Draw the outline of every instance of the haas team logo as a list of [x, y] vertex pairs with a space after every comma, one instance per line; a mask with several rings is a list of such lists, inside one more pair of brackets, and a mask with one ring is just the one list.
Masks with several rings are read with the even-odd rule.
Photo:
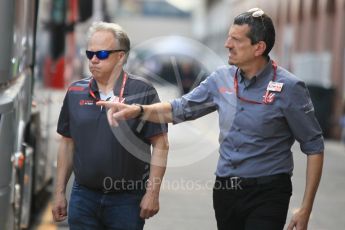
[[264, 104], [269, 104], [273, 103], [273, 102], [275, 98], [275, 93], [272, 93], [268, 91], [267, 90], [264, 96], [263, 95], [263, 100]]
[[80, 100], [79, 103], [80, 106], [89, 105], [94, 105], [94, 101], [92, 100]]

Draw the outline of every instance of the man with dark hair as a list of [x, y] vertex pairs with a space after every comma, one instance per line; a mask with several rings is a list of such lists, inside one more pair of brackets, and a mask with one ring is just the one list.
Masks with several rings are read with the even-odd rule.
[[168, 149], [167, 124], [156, 124], [135, 119], [123, 122], [119, 128], [113, 129], [108, 125], [105, 107], [101, 108], [96, 106], [96, 101], [108, 100], [131, 104], [135, 103], [148, 104], [159, 102], [159, 98], [156, 91], [152, 85], [144, 79], [130, 74], [123, 70], [123, 65], [126, 61], [130, 47], [130, 42], [128, 36], [119, 25], [113, 23], [95, 22], [89, 30], [86, 55], [89, 60], [89, 67], [92, 77], [86, 78], [73, 83], [69, 88], [64, 100], [59, 119], [57, 131], [62, 135], [62, 139], [58, 154], [55, 199], [52, 212], [54, 220], [58, 222], [65, 220], [67, 216], [66, 185], [73, 169], [75, 176], [68, 211], [68, 222], [71, 230], [119, 229], [134, 230], [142, 230], [146, 219], [152, 217], [159, 211], [159, 192], [166, 165]]
[[261, 9], [255, 8], [237, 16], [229, 31], [225, 46], [229, 51], [229, 66], [219, 68], [209, 76], [199, 86], [189, 93], [168, 103], [159, 103], [151, 105], [123, 105], [119, 103], [105, 102], [100, 102], [99, 106], [108, 106], [108, 120], [112, 126], [116, 126], [120, 120], [127, 119], [140, 115], [141, 119], [156, 122], [170, 122], [177, 123], [198, 118], [214, 111], [218, 111], [219, 117], [220, 138], [219, 158], [216, 174], [216, 180], [213, 193], [213, 200], [218, 229], [223, 230], [233, 229], [260, 230], [279, 230], [284, 228], [292, 191], [291, 178], [293, 170], [293, 160], [291, 147], [295, 140], [299, 141], [301, 150], [307, 155], [306, 184], [303, 200], [301, 207], [293, 216], [288, 229], [306, 230], [322, 172], [324, 144], [322, 132], [314, 114], [314, 109], [307, 89], [304, 83], [291, 73], [276, 64], [268, 55], [274, 44], [275, 32], [272, 20]]
[[[257, 8], [253, 8], [247, 12], [245, 12], [235, 17], [234, 21], [234, 25], [249, 25], [250, 29], [247, 34], [247, 36], [250, 40], [252, 45], [256, 44], [260, 41], [264, 41], [266, 45], [266, 49], [262, 55], [268, 57], [269, 53], [272, 49], [274, 45], [275, 41], [275, 29], [271, 18], [266, 16], [262, 10]], [[257, 17], [254, 16], [257, 15]]]

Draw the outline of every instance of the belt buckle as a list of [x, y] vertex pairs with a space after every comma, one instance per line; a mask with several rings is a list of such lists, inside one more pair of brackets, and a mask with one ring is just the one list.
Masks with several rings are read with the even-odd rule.
[[230, 189], [233, 190], [242, 190], [242, 189], [241, 185], [240, 185], [242, 181], [240, 177], [230, 177]]

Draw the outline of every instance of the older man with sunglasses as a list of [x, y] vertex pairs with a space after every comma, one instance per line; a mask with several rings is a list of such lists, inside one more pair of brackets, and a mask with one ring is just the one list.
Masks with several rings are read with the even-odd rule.
[[225, 230], [231, 229], [240, 230], [279, 230], [284, 228], [292, 189], [291, 180], [293, 169], [293, 160], [291, 147], [295, 140], [299, 142], [302, 151], [307, 155], [306, 184], [304, 195], [301, 207], [294, 215], [288, 227], [290, 229], [306, 230], [322, 172], [324, 144], [321, 130], [314, 114], [314, 109], [307, 88], [302, 81], [270, 59], [269, 54], [275, 42], [275, 30], [271, 18], [260, 9], [255, 8], [236, 16], [234, 22], [229, 31], [225, 46], [229, 51], [229, 66], [220, 68], [213, 73], [193, 91], [168, 103], [159, 103], [151, 105], [124, 105], [112, 102], [100, 102], [99, 105], [109, 107], [108, 118], [111, 125], [117, 126], [119, 121], [143, 114], [142, 119], [157, 122], [171, 122], [178, 123], [188, 120], [192, 120], [217, 110], [219, 115], [220, 139], [219, 158], [213, 196], [214, 206], [218, 229]]
[[69, 88], [64, 100], [59, 119], [57, 131], [62, 135], [62, 141], [59, 147], [54, 207], [52, 211], [54, 220], [58, 222], [65, 220], [67, 216], [66, 185], [73, 169], [75, 177], [69, 204], [68, 221], [71, 230], [115, 229], [138, 230], [143, 229], [145, 219], [150, 218], [159, 211], [159, 199], [160, 183], [165, 172], [168, 148], [167, 124], [156, 124], [135, 119], [124, 122], [116, 130], [110, 127], [107, 120], [106, 109], [96, 106], [97, 101], [108, 100], [126, 104], [150, 104], [159, 102], [159, 98], [153, 86], [144, 79], [131, 75], [123, 70], [123, 65], [126, 61], [130, 47], [130, 42], [126, 34], [121, 27], [113, 23], [97, 22], [92, 25], [89, 30], [86, 55], [89, 60], [89, 68], [93, 76], [73, 83]]

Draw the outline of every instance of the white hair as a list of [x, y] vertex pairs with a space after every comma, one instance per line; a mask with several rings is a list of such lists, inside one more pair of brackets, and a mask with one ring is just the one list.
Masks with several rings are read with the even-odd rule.
[[94, 33], [100, 31], [108, 31], [112, 33], [113, 34], [119, 48], [119, 49], [123, 49], [128, 55], [128, 53], [130, 49], [130, 41], [128, 37], [126, 32], [123, 30], [121, 26], [115, 23], [111, 23], [100, 21], [98, 22], [94, 22], [91, 26], [88, 31], [87, 38], [87, 42], [88, 44], [90, 40]]

